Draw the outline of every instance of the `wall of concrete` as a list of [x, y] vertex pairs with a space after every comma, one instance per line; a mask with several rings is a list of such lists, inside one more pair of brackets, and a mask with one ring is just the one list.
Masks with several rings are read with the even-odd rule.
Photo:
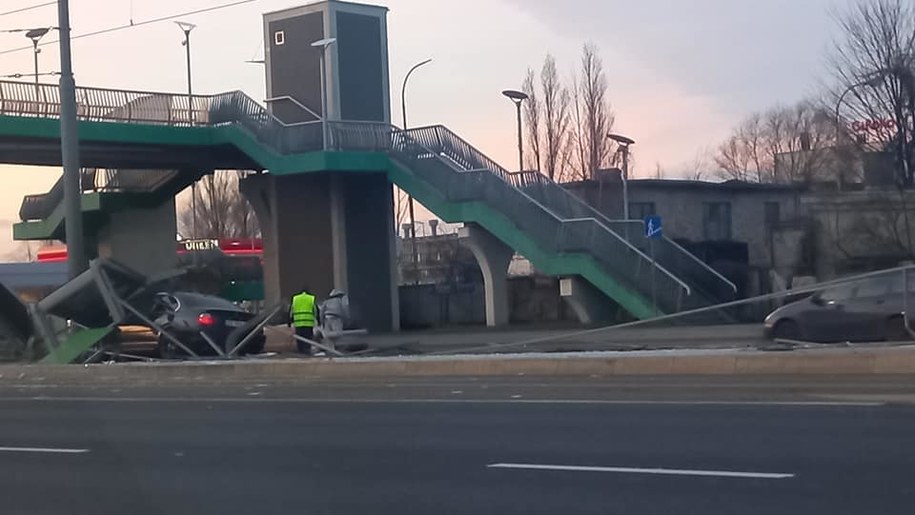
[[[486, 321], [483, 283], [469, 283], [457, 285], [442, 285], [428, 284], [400, 286], [401, 323], [404, 328], [424, 328], [465, 325], [485, 326]], [[549, 324], [558, 322], [569, 323], [577, 322], [575, 315], [559, 295], [558, 278], [540, 276], [508, 278], [510, 320], [511, 324]]]
[[158, 207], [150, 209], [136, 209], [118, 212], [110, 217], [109, 223], [101, 230], [97, 238], [98, 244], [98, 256], [115, 260], [147, 275], [156, 273], [174, 268], [177, 264], [176, 237], [176, 214], [174, 198], [165, 201]]
[[329, 172], [320, 173], [278, 176], [267, 174], [246, 177], [241, 183], [242, 191], [254, 208], [261, 226], [264, 245], [264, 278], [265, 298], [268, 304], [287, 300], [305, 286], [321, 300], [335, 287], [348, 292], [354, 314], [363, 326], [373, 331], [397, 330], [399, 322], [396, 282], [392, 187], [383, 174], [365, 174], [351, 175]]
[[872, 189], [863, 191], [813, 194], [806, 196], [801, 200], [811, 219], [815, 244], [816, 276], [821, 280], [827, 280], [838, 276], [896, 266], [912, 257], [915, 252], [915, 191], [907, 191], [903, 197], [894, 187], [886, 190]]
[[[320, 116], [322, 112], [320, 73], [320, 53], [310, 44], [325, 37], [324, 14], [313, 9], [295, 9], [287, 11], [264, 15], [266, 76], [268, 98], [288, 96], [303, 104]], [[270, 104], [273, 114], [287, 123], [310, 121], [316, 119], [292, 101], [277, 101]]]
[[344, 222], [346, 238], [347, 278], [351, 304], [355, 306], [372, 306], [371, 310], [363, 309], [361, 319], [366, 326], [376, 328], [380, 327], [395, 328], [399, 322], [399, 304], [396, 298], [398, 277], [396, 265], [396, 249], [393, 223], [393, 189], [385, 174], [340, 175], [344, 205]]
[[[765, 223], [765, 202], [777, 202], [780, 207], [780, 220], [791, 220], [801, 215], [800, 194], [797, 190], [777, 186], [739, 185], [730, 186], [726, 184], [695, 181], [684, 181], [632, 180], [629, 184], [629, 194], [630, 206], [634, 203], [653, 202], [658, 215], [662, 216], [665, 235], [673, 239], [685, 239], [696, 242], [705, 240], [703, 229], [703, 202], [729, 202], [731, 206], [731, 240], [748, 243], [750, 266], [768, 267], [771, 263], [769, 231]], [[612, 218], [622, 217], [622, 200], [621, 182], [612, 178], [606, 181], [590, 181], [566, 185], [569, 190]]]

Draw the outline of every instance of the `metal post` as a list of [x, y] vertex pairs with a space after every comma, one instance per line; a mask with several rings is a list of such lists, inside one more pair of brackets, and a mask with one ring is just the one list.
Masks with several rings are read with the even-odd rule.
[[40, 51], [38, 47], [39, 39], [33, 39], [34, 69], [35, 97], [36, 103], [39, 102], [40, 96], [39, 71], [39, 57], [38, 55]]
[[656, 280], [656, 271], [657, 267], [655, 257], [655, 251], [654, 238], [649, 235], [649, 246], [651, 265], [651, 274], [650, 279], [653, 308], [660, 313], [657, 303]]
[[323, 150], [325, 151], [329, 150], [327, 117], [327, 97], [325, 71], [325, 48], [322, 47], [320, 57], [320, 71], [321, 93], [322, 110], [321, 115], [322, 128]]
[[623, 209], [623, 214], [625, 221], [630, 219], [628, 187], [629, 146], [623, 144], [622, 149], [623, 160], [622, 179]]
[[903, 317], [904, 325], [910, 336], [915, 336], [909, 322], [911, 314], [909, 310], [909, 295], [910, 291], [909, 284], [909, 273], [910, 269], [905, 269], [902, 271], [903, 275]]
[[517, 114], [517, 132], [519, 159], [519, 166], [518, 171], [520, 172], [524, 171], [523, 160], [523, 148], [522, 125], [521, 106], [522, 102], [518, 101], [519, 102], [515, 102]]
[[60, 116], [61, 152], [63, 168], [65, 227], [68, 251], [68, 272], [70, 278], [74, 278], [88, 268], [88, 262], [84, 246], [83, 222], [81, 212], [81, 202], [77, 114], [75, 92], [75, 82], [72, 69], [71, 56], [69, 12], [69, 0], [58, 0], [58, 15], [61, 74], [60, 83]]
[[[416, 224], [414, 210], [414, 200], [412, 196], [408, 194], [408, 206], [410, 221], [410, 237], [412, 253], [412, 262], [414, 270], [414, 284], [419, 284], [418, 256], [418, 250], [416, 244], [416, 235], [415, 226]], [[406, 101], [406, 88], [409, 78], [416, 69], [430, 62], [432, 59], [426, 59], [410, 68], [405, 77], [402, 84], [402, 120], [404, 132], [408, 127]]]
[[193, 105], [192, 73], [191, 60], [191, 53], [190, 30], [185, 30], [186, 65], [187, 69], [188, 104], [188, 119], [189, 125], [194, 126]]

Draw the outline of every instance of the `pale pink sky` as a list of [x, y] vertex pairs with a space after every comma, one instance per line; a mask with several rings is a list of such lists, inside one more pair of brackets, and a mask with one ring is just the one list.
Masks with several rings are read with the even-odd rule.
[[[509, 168], [516, 160], [513, 106], [498, 93], [505, 88], [518, 88], [528, 66], [538, 67], [547, 52], [554, 54], [564, 75], [571, 75], [583, 43], [592, 40], [601, 50], [616, 116], [616, 129], [636, 139], [637, 172], [650, 173], [657, 161], [672, 175], [701, 148], [718, 143], [745, 113], [778, 102], [793, 102], [812, 91], [830, 34], [829, 7], [843, 0], [690, 0], [379, 0], [373, 3], [389, 6], [389, 40], [393, 122], [400, 124], [399, 84], [406, 70], [414, 63], [431, 56], [435, 61], [412, 76], [408, 97], [410, 125], [443, 123]], [[161, 91], [183, 91], [186, 86], [181, 33], [170, 21], [74, 41], [74, 69], [78, 85]], [[262, 57], [261, 13], [308, 3], [303, 0], [258, 0], [238, 7], [185, 18], [199, 26], [193, 34], [195, 92], [206, 93], [240, 89], [259, 100], [264, 96], [263, 68], [243, 61]], [[70, 0], [74, 35], [138, 21], [226, 3], [231, 0]], [[5, 186], [0, 189], [0, 256], [12, 248], [10, 225], [17, 218], [22, 195], [46, 190], [58, 177], [60, 170], [1, 166]], [[53, 6], [0, 18], [0, 30], [56, 25], [56, 10]], [[0, 74], [32, 72], [31, 51], [0, 54]], [[57, 45], [48, 45], [40, 54], [42, 71], [59, 70]], [[0, 51], [21, 47], [29, 42], [20, 34], [0, 34]], [[3, 0], [0, 12], [33, 5], [37, 0]]]

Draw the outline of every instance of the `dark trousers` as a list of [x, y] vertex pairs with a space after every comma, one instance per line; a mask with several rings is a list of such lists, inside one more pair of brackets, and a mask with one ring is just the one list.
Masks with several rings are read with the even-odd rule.
[[[295, 335], [301, 337], [306, 338], [310, 340], [314, 339], [314, 327], [295, 327]], [[311, 355], [311, 345], [296, 338], [296, 343], [299, 354]]]

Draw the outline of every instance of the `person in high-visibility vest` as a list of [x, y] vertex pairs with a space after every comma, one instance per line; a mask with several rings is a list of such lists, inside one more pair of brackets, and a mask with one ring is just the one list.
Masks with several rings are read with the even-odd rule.
[[[292, 297], [290, 313], [291, 323], [297, 336], [311, 340], [314, 340], [314, 329], [316, 321], [316, 303], [314, 295], [310, 294], [306, 288]], [[311, 345], [306, 342], [296, 339], [297, 349], [300, 354], [311, 355]]]

